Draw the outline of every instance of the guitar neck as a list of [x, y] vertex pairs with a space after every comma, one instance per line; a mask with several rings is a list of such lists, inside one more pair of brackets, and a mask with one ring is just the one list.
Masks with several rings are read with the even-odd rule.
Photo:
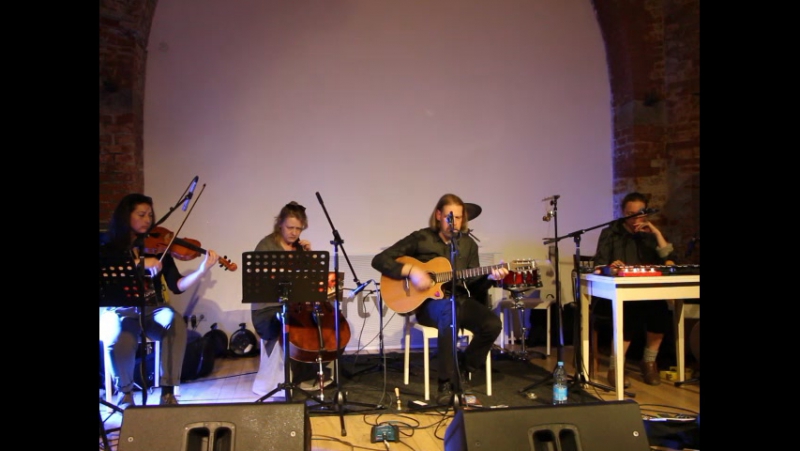
[[[475, 277], [490, 274], [495, 269], [508, 268], [508, 264], [506, 263], [483, 267], [471, 268], [459, 270], [456, 270], [456, 277], [460, 279]], [[447, 272], [438, 272], [434, 273], [434, 281], [437, 283], [445, 283], [451, 281], [453, 277], [453, 271], [449, 271]]]

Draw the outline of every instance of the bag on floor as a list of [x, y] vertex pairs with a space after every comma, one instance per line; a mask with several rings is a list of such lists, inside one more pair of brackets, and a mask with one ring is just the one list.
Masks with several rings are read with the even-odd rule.
[[181, 381], [188, 381], [207, 376], [213, 371], [215, 357], [215, 346], [212, 340], [209, 336], [202, 336], [197, 332], [192, 330], [187, 332], [187, 345], [182, 368]]

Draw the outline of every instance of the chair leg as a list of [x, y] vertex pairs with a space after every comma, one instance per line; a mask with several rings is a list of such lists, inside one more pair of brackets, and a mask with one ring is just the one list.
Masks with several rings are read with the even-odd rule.
[[486, 365], [486, 376], [487, 392], [487, 396], [492, 396], [492, 373], [491, 362], [492, 358], [491, 351], [487, 354]]
[[105, 398], [106, 402], [113, 404], [114, 399], [113, 396], [113, 386], [111, 372], [111, 367], [110, 358], [104, 342], [103, 348], [104, 358], [105, 391]]
[[407, 385], [409, 384], [410, 360], [410, 324], [407, 318], [405, 322], [404, 333], [404, 384]]
[[430, 390], [429, 367], [429, 337], [423, 336], [423, 350], [424, 372], [424, 398], [426, 401], [430, 399]]

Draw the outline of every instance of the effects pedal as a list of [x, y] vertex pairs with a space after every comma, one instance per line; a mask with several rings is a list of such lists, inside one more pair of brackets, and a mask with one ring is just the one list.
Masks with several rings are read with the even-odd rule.
[[371, 433], [371, 443], [384, 442], [399, 442], [399, 431], [397, 425], [385, 424], [380, 425], [373, 425]]

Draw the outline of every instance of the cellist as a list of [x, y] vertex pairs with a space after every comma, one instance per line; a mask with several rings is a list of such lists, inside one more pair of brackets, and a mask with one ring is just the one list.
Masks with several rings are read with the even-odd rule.
[[[305, 211], [305, 207], [294, 201], [292, 201], [282, 207], [279, 213], [275, 218], [272, 232], [260, 240], [254, 250], [259, 251], [307, 251], [313, 249], [309, 240], [301, 239], [302, 232], [308, 228], [308, 218]], [[282, 324], [280, 318], [282, 307], [279, 301], [275, 300], [251, 304], [251, 318], [254, 329], [261, 339], [265, 340], [265, 348], [269, 350], [277, 350], [281, 347], [278, 342], [282, 334]], [[291, 358], [292, 383], [297, 385], [301, 388], [319, 388], [318, 364], [308, 362], [301, 362]], [[323, 387], [329, 386], [333, 381], [330, 368], [326, 365], [323, 369], [324, 373]], [[253, 391], [260, 393], [255, 385]], [[262, 357], [268, 354], [262, 353]], [[257, 375], [256, 381], [260, 380]]]

